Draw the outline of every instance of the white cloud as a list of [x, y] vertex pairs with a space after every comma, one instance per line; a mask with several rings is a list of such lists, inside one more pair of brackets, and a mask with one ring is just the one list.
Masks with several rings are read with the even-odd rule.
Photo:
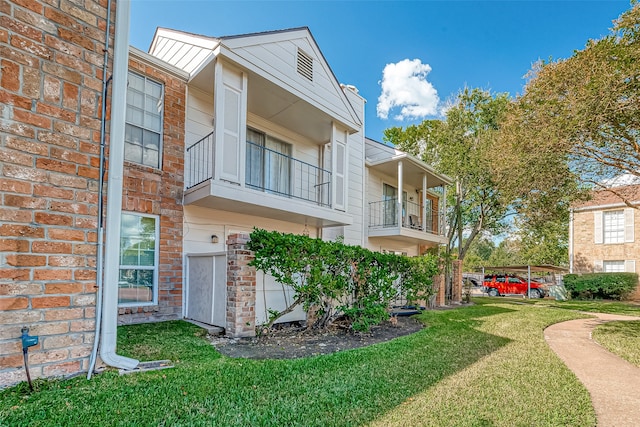
[[413, 60], [405, 59], [397, 63], [387, 64], [383, 71], [383, 76], [380, 82], [382, 92], [378, 99], [377, 110], [377, 117], [387, 119], [391, 109], [400, 108], [400, 112], [393, 117], [397, 120], [424, 118], [430, 115], [436, 115], [438, 111], [439, 98], [436, 90], [426, 78], [431, 69], [428, 64], [424, 64], [418, 59]]

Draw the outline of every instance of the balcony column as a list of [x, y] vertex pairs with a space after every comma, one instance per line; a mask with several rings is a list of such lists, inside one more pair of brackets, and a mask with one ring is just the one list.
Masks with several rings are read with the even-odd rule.
[[422, 197], [420, 201], [422, 213], [421, 230], [426, 232], [427, 231], [433, 231], [431, 230], [427, 230], [427, 223], [428, 225], [427, 218], [428, 220], [427, 214], [432, 214], [429, 212], [427, 212], [427, 176], [425, 172], [422, 177]]
[[438, 224], [436, 229], [441, 236], [446, 234], [445, 226], [446, 218], [446, 211], [447, 207], [446, 202], [446, 185], [443, 184], [442, 187], [443, 188], [442, 195], [442, 201], [438, 204], [440, 205], [439, 210], [437, 217]]
[[398, 160], [397, 179], [398, 179], [397, 190], [398, 195], [397, 198], [397, 208], [398, 216], [399, 221], [397, 225], [402, 228], [404, 222], [403, 201], [403, 162]]

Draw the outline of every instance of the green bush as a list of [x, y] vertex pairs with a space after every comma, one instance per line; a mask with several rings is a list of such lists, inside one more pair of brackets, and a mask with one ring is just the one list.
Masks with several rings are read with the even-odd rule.
[[344, 316], [355, 330], [364, 331], [388, 318], [387, 307], [398, 297], [405, 297], [410, 304], [419, 299], [428, 299], [434, 292], [431, 279], [438, 273], [438, 263], [434, 254], [413, 258], [386, 253], [374, 252], [358, 246], [346, 245], [342, 242], [325, 241], [305, 236], [255, 229], [250, 236], [249, 249], [255, 253], [252, 263], [256, 268], [273, 276], [278, 282], [291, 287], [295, 293], [294, 302], [286, 309], [278, 313], [273, 312], [267, 327], [271, 326], [277, 319], [300, 304], [307, 313], [313, 312], [313, 327], [324, 328], [339, 316]]
[[564, 275], [564, 287], [569, 291], [572, 298], [577, 299], [604, 299], [623, 300], [638, 286], [638, 273], [590, 273], [581, 275], [573, 274]]

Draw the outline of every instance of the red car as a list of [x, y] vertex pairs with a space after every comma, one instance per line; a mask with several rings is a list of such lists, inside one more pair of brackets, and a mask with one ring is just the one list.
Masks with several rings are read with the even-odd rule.
[[539, 282], [531, 281], [529, 286], [527, 279], [513, 275], [486, 275], [483, 282], [484, 290], [489, 296], [498, 296], [510, 294], [517, 294], [526, 295], [529, 289], [529, 298], [543, 298], [547, 293], [545, 286]]

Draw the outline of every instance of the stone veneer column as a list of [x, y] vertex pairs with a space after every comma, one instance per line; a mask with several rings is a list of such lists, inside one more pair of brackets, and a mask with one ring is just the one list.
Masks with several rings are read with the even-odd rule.
[[233, 337], [246, 337], [255, 336], [255, 313], [256, 291], [256, 269], [248, 263], [254, 258], [253, 251], [248, 250], [249, 235], [245, 233], [229, 234], [227, 241], [227, 292], [226, 315], [226, 335]]
[[458, 260], [454, 260], [452, 263], [452, 302], [459, 303], [462, 301], [462, 261]]

